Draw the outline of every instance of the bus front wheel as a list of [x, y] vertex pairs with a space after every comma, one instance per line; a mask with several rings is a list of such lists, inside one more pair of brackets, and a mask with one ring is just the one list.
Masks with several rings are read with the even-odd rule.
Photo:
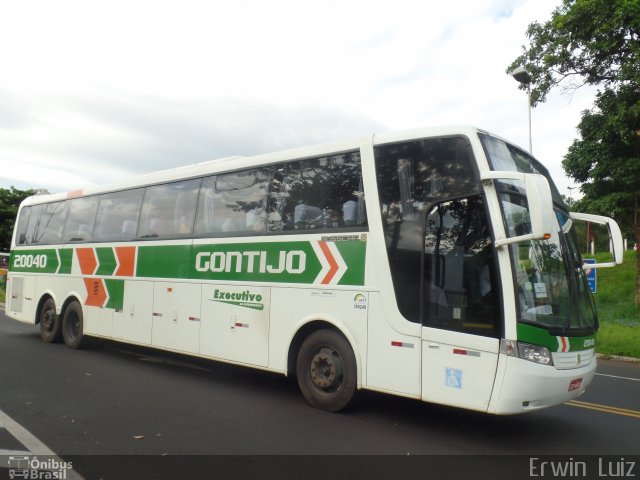
[[55, 303], [52, 298], [48, 298], [43, 304], [39, 314], [40, 334], [42, 340], [48, 343], [57, 342], [61, 339], [61, 319], [56, 313]]
[[83, 314], [81, 305], [76, 301], [74, 301], [68, 305], [64, 312], [62, 323], [62, 333], [64, 342], [69, 348], [80, 349], [85, 342], [83, 331]]
[[300, 348], [297, 359], [296, 374], [299, 387], [306, 400], [315, 407], [326, 411], [335, 412], [343, 409], [349, 404], [355, 392], [357, 385], [357, 370], [355, 357], [349, 342], [341, 335], [331, 330], [318, 330], [305, 339]]

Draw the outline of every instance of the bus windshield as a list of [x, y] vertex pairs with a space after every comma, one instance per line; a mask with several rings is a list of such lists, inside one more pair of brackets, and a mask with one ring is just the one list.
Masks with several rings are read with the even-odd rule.
[[[519, 149], [499, 139], [485, 135], [480, 135], [493, 169], [542, 174], [546, 177], [552, 190], [557, 227], [548, 240], [536, 240], [520, 242], [509, 246], [511, 255], [518, 307], [518, 321], [547, 329], [554, 335], [589, 335], [597, 329], [597, 315], [582, 266], [583, 263], [576, 245], [575, 232], [571, 230], [572, 223], [566, 207], [546, 169], [531, 156]], [[507, 235], [514, 236], [530, 233], [528, 207], [524, 185], [516, 181], [503, 180], [497, 184]]]

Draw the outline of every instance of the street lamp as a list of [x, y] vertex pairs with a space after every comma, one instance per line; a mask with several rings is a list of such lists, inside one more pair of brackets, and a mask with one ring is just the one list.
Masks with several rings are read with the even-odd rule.
[[527, 86], [528, 112], [529, 141], [529, 153], [532, 154], [532, 146], [531, 123], [531, 83], [532, 79], [530, 74], [525, 67], [521, 66], [511, 71], [510, 73], [516, 81]]

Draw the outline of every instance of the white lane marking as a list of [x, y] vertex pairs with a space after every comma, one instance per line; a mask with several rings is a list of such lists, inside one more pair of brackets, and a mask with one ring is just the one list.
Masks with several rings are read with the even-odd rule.
[[621, 379], [640, 382], [640, 379], [636, 378], [627, 377], [612, 375], [605, 374], [595, 373], [595, 375]]
[[[15, 421], [0, 409], [0, 427], [4, 428], [29, 451], [18, 451], [0, 450], [0, 455], [43, 455], [51, 457], [61, 463], [65, 461], [60, 458], [53, 451], [21, 425]], [[68, 470], [66, 478], [70, 480], [85, 480], [78, 472], [73, 470]]]
[[0, 456], [24, 456], [29, 455], [30, 452], [27, 451], [11, 450], [0, 449]]
[[21, 425], [10, 418], [7, 414], [0, 410], [0, 425], [4, 427], [10, 433], [23, 445], [32, 453], [38, 455], [50, 455], [55, 456], [56, 454]]

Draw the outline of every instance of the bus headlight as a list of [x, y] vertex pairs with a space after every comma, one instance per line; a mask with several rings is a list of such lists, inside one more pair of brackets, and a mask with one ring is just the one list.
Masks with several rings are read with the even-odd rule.
[[501, 339], [500, 352], [509, 356], [517, 357], [543, 365], [553, 365], [553, 363], [550, 350], [546, 347], [511, 340]]
[[522, 342], [518, 342], [518, 355], [520, 358], [544, 365], [551, 365], [553, 364], [550, 350], [546, 347], [524, 343]]

